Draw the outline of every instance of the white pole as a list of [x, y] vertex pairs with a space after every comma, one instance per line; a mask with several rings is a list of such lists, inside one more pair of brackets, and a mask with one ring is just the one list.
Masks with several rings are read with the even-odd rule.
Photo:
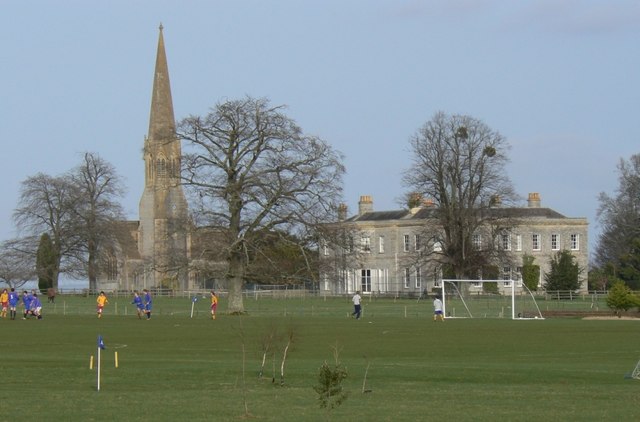
[[512, 320], [516, 319], [515, 318], [515, 281], [513, 280], [511, 280], [511, 298], [512, 316]]
[[193, 318], [194, 309], [194, 305], [195, 303], [192, 299], [191, 313], [190, 317]]
[[442, 278], [441, 282], [442, 300], [443, 314], [443, 318], [447, 317], [446, 316], [446, 309], [445, 290], [445, 282]]
[[101, 363], [101, 349], [99, 346], [97, 349], [97, 391], [100, 391], [100, 381]]

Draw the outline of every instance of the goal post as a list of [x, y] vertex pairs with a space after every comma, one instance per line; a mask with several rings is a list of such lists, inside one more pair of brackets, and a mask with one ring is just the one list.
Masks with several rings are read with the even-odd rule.
[[544, 319], [533, 294], [529, 290], [522, 282], [511, 280], [471, 280], [441, 279], [440, 289], [443, 306], [443, 311], [445, 318], [510, 318], [515, 320], [530, 319]]

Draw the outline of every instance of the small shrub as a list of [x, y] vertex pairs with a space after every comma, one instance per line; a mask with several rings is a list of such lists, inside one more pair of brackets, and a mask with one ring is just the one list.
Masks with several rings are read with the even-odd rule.
[[348, 375], [346, 370], [340, 363], [336, 364], [332, 367], [325, 361], [320, 368], [318, 376], [318, 385], [313, 388], [319, 394], [318, 398], [320, 403], [320, 407], [329, 410], [331, 410], [344, 402], [348, 398], [348, 393], [343, 390], [342, 381], [347, 378]]

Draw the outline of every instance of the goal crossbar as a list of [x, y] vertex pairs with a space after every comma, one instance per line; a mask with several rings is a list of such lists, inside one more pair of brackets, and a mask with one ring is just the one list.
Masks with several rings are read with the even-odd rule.
[[466, 283], [470, 284], [491, 282], [496, 283], [502, 283], [509, 282], [510, 287], [502, 289], [504, 297], [505, 296], [510, 293], [510, 306], [508, 306], [511, 310], [511, 319], [515, 320], [530, 319], [544, 319], [535, 299], [535, 298], [529, 289], [523, 284], [517, 289], [521, 289], [520, 293], [524, 296], [529, 297], [535, 307], [536, 316], [527, 318], [523, 313], [516, 314], [516, 281], [512, 280], [493, 280], [441, 279], [441, 294], [443, 305], [443, 313], [445, 317], [451, 317], [447, 312], [447, 291], [446, 286], [449, 285], [453, 287], [470, 318], [474, 317], [470, 308], [465, 300], [464, 296], [458, 288], [458, 284], [462, 283]]

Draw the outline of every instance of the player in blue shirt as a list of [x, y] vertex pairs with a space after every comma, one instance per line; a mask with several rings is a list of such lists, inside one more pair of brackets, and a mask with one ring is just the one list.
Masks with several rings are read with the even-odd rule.
[[9, 294], [10, 319], [15, 320], [16, 318], [16, 308], [20, 300], [19, 294], [15, 291], [15, 288], [11, 288]]
[[136, 307], [137, 314], [139, 319], [141, 319], [143, 314], [145, 313], [145, 307], [141, 298], [137, 290], [135, 291], [134, 292], [134, 297], [132, 302]]
[[31, 314], [37, 318], [38, 319], [42, 319], [42, 304], [39, 299], [37, 295], [38, 294], [34, 292], [30, 303], [31, 309]]
[[24, 308], [23, 319], [27, 319], [27, 316], [30, 314], [32, 297], [25, 289], [23, 293], [22, 299]]
[[145, 312], [147, 316], [147, 320], [150, 319], [151, 315], [152, 307], [152, 298], [150, 292], [146, 289], [143, 290], [144, 296], [144, 298]]

